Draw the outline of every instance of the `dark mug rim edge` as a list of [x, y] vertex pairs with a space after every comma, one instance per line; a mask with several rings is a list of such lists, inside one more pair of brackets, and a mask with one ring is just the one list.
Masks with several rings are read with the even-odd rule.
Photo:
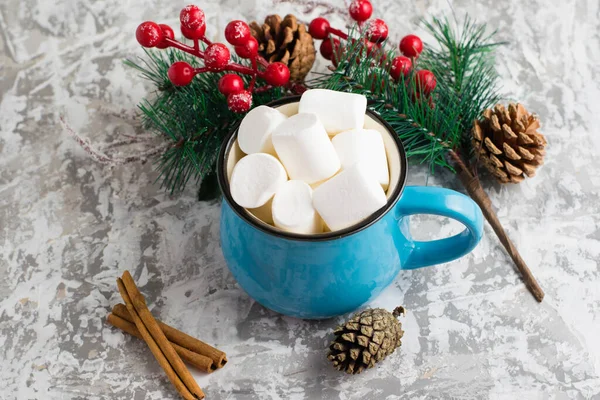
[[[251, 217], [249, 212], [234, 201], [231, 194], [227, 177], [227, 161], [238, 131], [240, 121], [236, 124], [223, 140], [217, 160], [217, 179], [222, 193], [228, 204], [240, 218], [255, 228], [272, 236], [296, 241], [319, 242], [340, 239], [361, 232], [377, 222], [393, 208], [400, 198], [405, 186], [406, 181], [408, 164], [405, 149], [400, 139], [391, 126], [378, 114], [367, 108], [366, 114], [384, 126], [390, 133], [397, 147], [400, 157], [401, 170], [397, 186], [385, 205], [364, 220], [347, 228], [338, 231], [309, 235], [286, 232], [260, 221], [255, 217]], [[278, 99], [265, 105], [271, 107], [275, 107], [299, 101], [302, 95], [294, 95]]]

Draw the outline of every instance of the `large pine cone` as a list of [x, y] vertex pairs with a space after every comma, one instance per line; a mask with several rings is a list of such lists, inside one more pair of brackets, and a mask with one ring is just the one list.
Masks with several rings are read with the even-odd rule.
[[335, 338], [329, 348], [328, 358], [337, 370], [344, 371], [349, 374], [357, 374], [368, 368], [372, 368], [375, 364], [394, 352], [396, 348], [400, 347], [403, 334], [400, 322], [396, 319], [400, 314], [404, 314], [404, 308], [400, 306], [391, 313], [384, 309], [368, 309], [360, 313], [355, 314], [351, 319], [344, 324], [337, 327], [334, 332]]
[[315, 51], [314, 42], [312, 36], [308, 33], [307, 28], [304, 24], [298, 22], [294, 15], [289, 14], [282, 20], [279, 15], [271, 15], [266, 17], [264, 23], [260, 26], [256, 21], [250, 22], [250, 29], [252, 34], [257, 40], [259, 44], [259, 54], [270, 62], [278, 61], [288, 65], [290, 72], [290, 80], [293, 82], [302, 82], [311, 69], [315, 59]]
[[475, 120], [473, 130], [473, 144], [476, 155], [485, 167], [497, 178], [500, 183], [518, 183], [525, 179], [525, 176], [531, 177], [535, 175], [537, 169], [543, 162], [547, 142], [544, 136], [536, 130], [540, 127], [539, 119], [530, 113], [520, 104], [510, 103], [507, 110], [503, 105], [498, 104], [491, 109], [484, 110], [482, 121]]

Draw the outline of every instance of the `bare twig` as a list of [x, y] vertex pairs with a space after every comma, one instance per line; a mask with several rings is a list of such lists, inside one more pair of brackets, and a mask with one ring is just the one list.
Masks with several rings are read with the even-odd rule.
[[[113, 166], [126, 164], [134, 162], [138, 162], [145, 163], [150, 157], [155, 156], [167, 150], [171, 145], [168, 143], [162, 143], [151, 148], [134, 155], [128, 155], [121, 157], [107, 154], [103, 151], [96, 148], [87, 140], [74, 131], [72, 127], [66, 122], [64, 116], [60, 116], [60, 122], [63, 127], [75, 140], [91, 158], [95, 161], [105, 165]], [[122, 145], [135, 143], [131, 139], [128, 141], [124, 141], [113, 143], [106, 148], [114, 148], [118, 144]], [[147, 138], [139, 140], [142, 141], [147, 141]]]
[[104, 115], [117, 117], [126, 120], [139, 122], [140, 118], [139, 114], [135, 110], [123, 108], [118, 108], [113, 106], [103, 105], [99, 108], [99, 112]]
[[138, 135], [120, 134], [127, 139], [118, 140], [110, 143], [105, 146], [104, 149], [110, 149], [135, 144], [152, 142], [156, 142], [157, 136], [155, 135]]
[[492, 206], [491, 200], [483, 188], [478, 178], [471, 173], [471, 169], [464, 161], [460, 155], [453, 150], [449, 150], [450, 158], [454, 161], [458, 168], [458, 177], [470, 196], [479, 206], [488, 222], [492, 227], [497, 236], [521, 274], [524, 282], [529, 290], [537, 301], [542, 302], [545, 293], [522, 258], [516, 247], [506, 233]]

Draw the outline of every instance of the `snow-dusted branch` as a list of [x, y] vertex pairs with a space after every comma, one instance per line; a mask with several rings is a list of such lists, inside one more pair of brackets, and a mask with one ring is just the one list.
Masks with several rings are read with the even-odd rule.
[[64, 116], [60, 116], [60, 122], [63, 127], [75, 140], [90, 157], [95, 161], [105, 165], [113, 166], [126, 164], [136, 162], [145, 163], [149, 158], [160, 154], [167, 150], [172, 145], [168, 143], [162, 143], [140, 152], [133, 155], [129, 155], [121, 156], [106, 154], [105, 150], [127, 145], [144, 142], [150, 143], [149, 137], [145, 136], [138, 138], [131, 136], [127, 139], [111, 143], [103, 150], [95, 148], [89, 141], [78, 134], [65, 120]]

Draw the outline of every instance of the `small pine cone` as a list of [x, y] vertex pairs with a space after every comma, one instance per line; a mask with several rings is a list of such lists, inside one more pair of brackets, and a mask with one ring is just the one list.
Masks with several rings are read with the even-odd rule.
[[401, 323], [396, 319], [399, 315], [405, 313], [404, 307], [399, 306], [391, 313], [384, 309], [368, 309], [355, 315], [345, 323], [334, 330], [335, 338], [329, 348], [328, 358], [336, 369], [351, 374], [357, 374], [366, 369], [371, 368], [377, 363], [395, 351], [401, 344], [401, 339], [404, 333], [401, 328]]
[[495, 176], [500, 183], [518, 183], [525, 179], [525, 176], [533, 177], [537, 169], [543, 162], [547, 142], [543, 134], [536, 131], [540, 126], [538, 118], [527, 111], [523, 105], [510, 103], [507, 110], [503, 105], [498, 104], [491, 109], [486, 109], [483, 113], [483, 119], [474, 121], [472, 142], [477, 159]]
[[306, 25], [299, 23], [294, 15], [289, 14], [282, 20], [279, 15], [271, 15], [266, 17], [264, 23], [260, 26], [255, 20], [250, 25], [250, 29], [252, 34], [257, 40], [259, 44], [259, 54], [270, 62], [274, 62], [278, 61], [288, 65], [290, 72], [290, 80], [293, 82], [302, 82], [311, 69], [314, 62], [316, 53], [312, 36], [308, 32]]

